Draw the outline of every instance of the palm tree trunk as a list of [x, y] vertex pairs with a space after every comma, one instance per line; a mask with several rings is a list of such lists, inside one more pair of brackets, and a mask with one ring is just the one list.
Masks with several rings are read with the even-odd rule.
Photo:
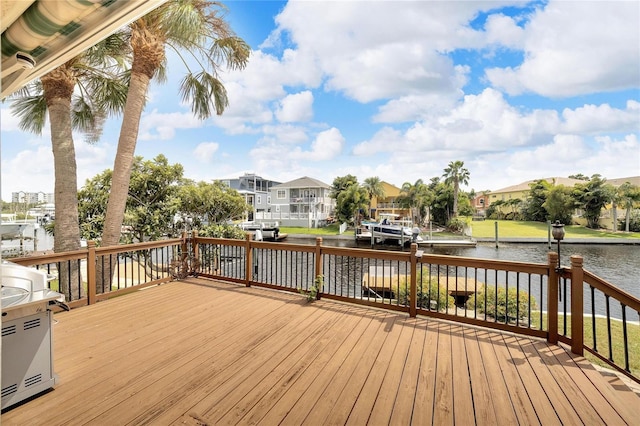
[[459, 184], [457, 180], [454, 183], [454, 190], [453, 199], [454, 197], [453, 204], [453, 216], [451, 217], [457, 217], [458, 207], [458, 202]]
[[[43, 87], [48, 109], [51, 132], [52, 150], [54, 158], [54, 185], [55, 207], [54, 240], [54, 251], [58, 253], [80, 249], [80, 234], [78, 214], [77, 183], [77, 171], [71, 121], [71, 96], [73, 92], [74, 83], [63, 71], [56, 69], [42, 79]], [[59, 269], [59, 289], [72, 300], [76, 300], [82, 297], [85, 291], [80, 284], [78, 263], [73, 262], [69, 263], [61, 262]]]
[[[102, 240], [102, 246], [111, 246], [119, 243], [125, 210], [138, 133], [140, 119], [144, 107], [146, 95], [150, 80], [148, 76], [142, 73], [132, 73], [123, 118], [114, 165], [112, 179], [112, 184], [107, 207]], [[97, 274], [98, 278], [98, 291], [109, 291], [113, 268], [117, 265], [117, 259], [106, 259], [98, 264]]]

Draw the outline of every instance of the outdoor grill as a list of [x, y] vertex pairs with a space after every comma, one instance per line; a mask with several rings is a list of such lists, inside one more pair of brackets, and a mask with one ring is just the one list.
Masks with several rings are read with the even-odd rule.
[[54, 386], [57, 381], [53, 368], [52, 312], [49, 307], [53, 304], [60, 304], [64, 306], [64, 295], [48, 288], [48, 275], [42, 271], [3, 261], [1, 265], [2, 315], [2, 382], [1, 405], [2, 409], [13, 405]]

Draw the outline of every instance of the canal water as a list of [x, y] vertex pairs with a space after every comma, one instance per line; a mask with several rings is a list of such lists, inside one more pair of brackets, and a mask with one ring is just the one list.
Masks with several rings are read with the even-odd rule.
[[[561, 250], [562, 266], [570, 266], [570, 255], [580, 255], [584, 258], [583, 268], [639, 299], [640, 297], [640, 245], [602, 244], [561, 244]], [[425, 253], [512, 261], [542, 263], [546, 264], [548, 251], [557, 251], [557, 247], [554, 243], [550, 250], [547, 243], [500, 243], [497, 249], [493, 243], [478, 243], [476, 247], [427, 247], [421, 248]], [[322, 244], [332, 246], [370, 248], [367, 244], [358, 244], [354, 241], [349, 239], [336, 239], [324, 238]], [[315, 244], [315, 238], [295, 238], [288, 241], [303, 244]], [[398, 250], [397, 246], [375, 246], [391, 250]]]

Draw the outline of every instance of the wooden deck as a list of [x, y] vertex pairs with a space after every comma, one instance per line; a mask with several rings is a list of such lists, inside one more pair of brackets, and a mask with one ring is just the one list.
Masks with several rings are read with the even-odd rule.
[[193, 278], [148, 289], [55, 316], [55, 370], [61, 379], [56, 389], [1, 414], [2, 425], [24, 425], [95, 424], [99, 425], [168, 424], [212, 425], [217, 424], [370, 424], [374, 425], [479, 424], [636, 424], [640, 418], [640, 398], [617, 379], [601, 375], [584, 358], [571, 355], [563, 348], [533, 339], [374, 309], [323, 300], [308, 304], [302, 296]]

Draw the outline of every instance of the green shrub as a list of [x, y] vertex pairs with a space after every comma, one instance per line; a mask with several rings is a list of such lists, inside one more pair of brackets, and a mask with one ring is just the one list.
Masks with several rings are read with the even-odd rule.
[[[442, 311], [449, 307], [454, 307], [454, 298], [447, 294], [447, 290], [444, 284], [438, 284], [437, 278], [433, 278], [430, 280], [425, 275], [421, 281], [417, 283], [417, 308], [431, 309], [431, 301], [435, 301], [435, 310]], [[410, 287], [406, 280], [400, 283], [400, 287], [398, 299], [400, 304], [409, 305], [410, 301], [409, 295]]]
[[[531, 297], [531, 302], [529, 295], [526, 291], [521, 290], [517, 292], [516, 288], [509, 288], [508, 295], [505, 288], [499, 287], [497, 290], [497, 304], [496, 301], [496, 288], [483, 286], [478, 292], [470, 297], [467, 302], [467, 309], [476, 309], [478, 313], [483, 313], [500, 321], [505, 322], [516, 319], [523, 320], [527, 316], [530, 302], [532, 312], [537, 306], [535, 298]], [[486, 298], [486, 312], [485, 309], [485, 296]]]

